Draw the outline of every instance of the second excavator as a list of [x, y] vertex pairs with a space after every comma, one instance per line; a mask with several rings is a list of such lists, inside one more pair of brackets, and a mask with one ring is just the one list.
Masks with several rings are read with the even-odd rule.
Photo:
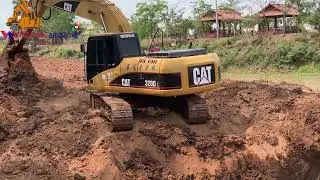
[[[41, 25], [37, 21], [47, 9], [54, 7], [100, 23], [103, 26], [106, 33], [90, 37], [86, 43], [81, 46], [81, 50], [85, 55], [85, 74], [91, 101], [93, 108], [100, 109], [106, 117], [110, 120], [113, 131], [120, 131], [131, 130], [133, 127], [133, 113], [135, 109], [150, 107], [168, 107], [175, 110], [183, 115], [187, 123], [192, 124], [206, 123], [209, 118], [207, 110], [206, 101], [197, 94], [217, 88], [221, 79], [219, 59], [216, 54], [208, 54], [206, 49], [196, 49], [163, 51], [144, 53], [141, 49], [138, 34], [133, 32], [128, 21], [118, 8], [112, 2], [101, 0], [71, 0], [67, 1], [57, 0], [32, 0], [28, 2], [24, 0], [20, 0], [21, 8], [15, 8], [14, 16], [8, 20], [8, 25], [15, 26], [22, 31], [31, 31]], [[30, 18], [30, 24], [25, 24], [24, 19]], [[18, 42], [25, 42], [24, 37]]]

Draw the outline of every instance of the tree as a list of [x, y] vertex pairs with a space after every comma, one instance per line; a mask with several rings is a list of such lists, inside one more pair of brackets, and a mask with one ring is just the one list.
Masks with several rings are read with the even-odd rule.
[[180, 9], [172, 8], [166, 13], [165, 24], [166, 30], [169, 36], [178, 36], [183, 34], [182, 29], [182, 23], [183, 19], [184, 9]]
[[[70, 13], [65, 12], [54, 8], [52, 8], [51, 16], [49, 20], [47, 20], [41, 19], [41, 23], [40, 30], [44, 32], [71, 32], [72, 28], [73, 28], [74, 24], [75, 15]], [[48, 10], [43, 16], [46, 18], [50, 16], [49, 12], [47, 12], [51, 10]]]
[[240, 6], [241, 2], [241, 0], [226, 0], [225, 2], [219, 5], [219, 8], [230, 8], [235, 10], [240, 11], [244, 9], [245, 9], [246, 6]]
[[307, 20], [318, 32], [320, 32], [320, 2], [318, 2], [314, 1], [313, 4], [312, 13], [310, 13], [309, 18], [308, 16]]
[[193, 6], [193, 13], [195, 21], [194, 22], [194, 26], [197, 32], [199, 32], [203, 31], [203, 24], [202, 24], [200, 19], [201, 17], [201, 15], [212, 12], [211, 5], [207, 4], [204, 0], [196, 0], [192, 2]]
[[160, 23], [164, 23], [165, 16], [167, 11], [168, 11], [168, 5], [166, 1], [164, 0], [146, 0], [148, 1], [138, 3], [136, 7], [136, 12], [132, 17], [132, 24], [135, 31], [139, 33], [140, 38], [144, 38], [151, 37], [157, 30], [158, 32], [158, 27]]
[[308, 19], [311, 14], [311, 11], [314, 4], [314, 3], [310, 1], [312, 0], [289, 0], [289, 4], [293, 5], [297, 7], [300, 14], [300, 16], [298, 16], [297, 20], [298, 24], [301, 24]]

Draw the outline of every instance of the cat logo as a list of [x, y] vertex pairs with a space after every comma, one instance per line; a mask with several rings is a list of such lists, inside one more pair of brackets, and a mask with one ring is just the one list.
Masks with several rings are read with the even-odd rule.
[[72, 4], [70, 4], [66, 2], [64, 2], [64, 10], [68, 12], [72, 12]]
[[214, 72], [214, 66], [212, 65], [204, 65], [206, 66], [202, 66], [190, 67], [189, 70], [189, 83], [191, 87], [198, 86], [200, 86], [214, 83], [215, 79]]
[[130, 83], [131, 79], [122, 79], [122, 86], [126, 87], [130, 87]]

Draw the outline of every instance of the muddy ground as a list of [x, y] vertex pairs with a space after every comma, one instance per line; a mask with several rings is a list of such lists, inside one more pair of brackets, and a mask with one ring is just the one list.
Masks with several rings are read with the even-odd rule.
[[184, 123], [183, 119], [173, 111], [166, 115], [155, 117], [146, 112], [136, 114], [134, 128], [131, 132], [111, 133], [109, 122], [90, 109], [88, 98], [88, 94], [84, 89], [82, 62], [71, 60], [55, 60], [36, 57], [31, 58], [37, 74], [28, 72], [24, 73], [17, 73], [11, 76], [4, 76], [0, 78], [0, 179], [161, 179], [303, 179], [318, 180], [320, 176], [320, 95], [307, 88], [286, 84], [274, 84], [266, 82], [243, 82], [227, 81], [218, 89], [203, 95], [206, 99], [211, 118], [208, 124], [204, 125], [190, 126]]

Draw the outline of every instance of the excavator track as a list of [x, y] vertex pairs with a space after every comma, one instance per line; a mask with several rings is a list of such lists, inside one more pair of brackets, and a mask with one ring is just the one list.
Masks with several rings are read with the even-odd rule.
[[116, 132], [123, 131], [128, 131], [132, 129], [133, 127], [133, 115], [131, 107], [129, 103], [128, 103], [120, 97], [119, 96], [111, 95], [95, 94], [91, 94], [90, 96], [90, 100], [93, 108], [102, 110], [102, 115], [107, 118], [111, 122], [112, 126], [112, 131]]
[[197, 95], [190, 95], [192, 96], [188, 96], [180, 97], [178, 101], [179, 101], [180, 110], [179, 110], [181, 114], [185, 117], [185, 121], [189, 124], [203, 124], [205, 123], [209, 120], [209, 116], [206, 104], [206, 100]]

